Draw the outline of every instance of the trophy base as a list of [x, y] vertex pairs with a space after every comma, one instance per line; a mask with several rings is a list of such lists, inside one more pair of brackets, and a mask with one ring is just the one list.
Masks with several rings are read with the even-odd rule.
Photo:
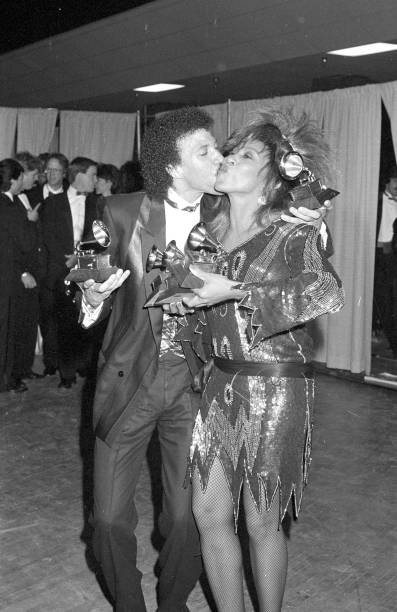
[[116, 272], [118, 268], [114, 266], [110, 267], [96, 269], [82, 268], [73, 268], [68, 274], [65, 279], [66, 282], [77, 282], [75, 283], [83, 282], [89, 279], [93, 279], [96, 283], [101, 283], [107, 280], [110, 276]]
[[186, 288], [174, 287], [169, 288], [158, 291], [151, 295], [144, 305], [145, 308], [156, 306], [160, 306], [164, 304], [168, 304], [172, 302], [182, 301], [184, 297], [192, 294], [192, 291]]

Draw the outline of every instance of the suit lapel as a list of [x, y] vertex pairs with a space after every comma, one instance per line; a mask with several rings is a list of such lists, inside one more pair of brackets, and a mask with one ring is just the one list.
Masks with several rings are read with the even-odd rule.
[[[154, 270], [150, 273], [146, 273], [146, 263], [148, 254], [154, 243], [162, 251], [165, 247], [165, 215], [163, 202], [156, 200], [152, 200], [146, 195], [142, 202], [137, 220], [128, 247], [128, 256], [129, 264], [137, 290], [143, 284], [147, 299], [152, 292], [151, 284], [158, 274], [158, 270]], [[150, 319], [155, 339], [158, 344], [160, 343], [162, 326], [163, 315], [161, 307], [147, 309]]]

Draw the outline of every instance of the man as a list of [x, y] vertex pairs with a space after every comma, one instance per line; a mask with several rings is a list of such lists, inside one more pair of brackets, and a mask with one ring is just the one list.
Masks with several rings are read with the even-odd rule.
[[[26, 254], [22, 281], [19, 286], [19, 293], [17, 302], [16, 319], [17, 329], [14, 368], [13, 376], [14, 380], [25, 380], [39, 377], [41, 376], [32, 370], [35, 354], [39, 317], [39, 285], [43, 274], [41, 232], [39, 217], [40, 204], [34, 204], [29, 199], [28, 194], [37, 181], [39, 165], [39, 159], [28, 152], [24, 151], [16, 154], [15, 158], [23, 168], [23, 175], [22, 190], [14, 199], [14, 203], [18, 207], [21, 217], [29, 219], [30, 232], [34, 237], [34, 245], [30, 252]], [[18, 390], [22, 390], [24, 383], [20, 383]]]
[[[94, 481], [94, 552], [100, 564], [117, 612], [145, 612], [146, 608], [141, 589], [141, 574], [136, 567], [137, 542], [134, 532], [138, 519], [134, 501], [135, 491], [146, 449], [153, 430], [157, 427], [162, 458], [163, 502], [159, 525], [165, 541], [159, 557], [158, 612], [180, 612], [188, 610], [186, 601], [201, 572], [199, 540], [191, 511], [190, 489], [183, 486], [192, 425], [200, 397], [191, 390], [192, 376], [202, 364], [192, 352], [183, 354], [180, 344], [174, 341], [176, 320], [158, 308], [144, 309], [156, 271], [146, 274], [145, 267], [148, 254], [154, 243], [161, 251], [172, 238], [182, 250], [191, 228], [200, 220], [209, 221], [214, 199], [202, 193], [215, 194], [214, 183], [222, 159], [210, 130], [213, 120], [198, 108], [187, 108], [168, 113], [153, 123], [146, 132], [142, 148], [142, 167], [147, 192], [108, 197], [103, 218], [113, 239], [110, 249], [120, 270], [101, 285], [87, 280], [83, 288], [83, 325], [87, 326], [104, 316], [112, 309], [101, 352], [94, 409], [94, 422], [96, 437]], [[308, 218], [315, 218], [320, 215], [308, 211]]]
[[29, 201], [34, 205], [41, 202], [40, 214], [42, 214], [46, 200], [50, 196], [61, 193], [67, 189], [68, 185], [67, 177], [68, 167], [68, 160], [62, 153], [49, 153], [45, 162], [44, 173], [45, 181], [39, 184], [28, 193]]
[[78, 243], [91, 232], [92, 223], [96, 216], [95, 208], [86, 204], [86, 195], [95, 189], [97, 163], [85, 157], [76, 157], [69, 166], [69, 179], [70, 185], [66, 191], [50, 196], [46, 202], [42, 217], [44, 243], [46, 251], [47, 262], [46, 289], [54, 294], [54, 304], [57, 330], [58, 364], [60, 379], [59, 388], [62, 392], [70, 390], [75, 381], [77, 372], [84, 373], [89, 359], [89, 334], [79, 327], [74, 300], [74, 285], [67, 287], [64, 282], [67, 274], [77, 261], [73, 251]]
[[[45, 278], [43, 278], [39, 285], [39, 324], [42, 337], [42, 345], [44, 369], [44, 376], [50, 376], [55, 374], [58, 366], [57, 331], [55, 311], [55, 292], [49, 288]], [[38, 185], [29, 191], [27, 195], [32, 206], [40, 206], [39, 211], [41, 220], [45, 214], [45, 207], [50, 197], [61, 193], [68, 188], [67, 176], [68, 166], [68, 160], [62, 153], [49, 153], [46, 157], [44, 171], [45, 182]], [[43, 253], [43, 267], [46, 269], [45, 253]]]

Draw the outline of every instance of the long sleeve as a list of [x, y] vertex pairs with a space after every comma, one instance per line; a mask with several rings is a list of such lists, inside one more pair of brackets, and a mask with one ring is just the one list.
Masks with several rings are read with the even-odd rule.
[[240, 308], [246, 308], [252, 312], [252, 326], [253, 332], [252, 345], [256, 345], [260, 341], [273, 335], [293, 328], [326, 313], [338, 311], [344, 305], [344, 294], [340, 280], [329, 262], [327, 254], [321, 246], [319, 233], [316, 228], [306, 225], [301, 225], [289, 234], [286, 240], [282, 255], [288, 274], [281, 278], [262, 283], [258, 283], [240, 303]]

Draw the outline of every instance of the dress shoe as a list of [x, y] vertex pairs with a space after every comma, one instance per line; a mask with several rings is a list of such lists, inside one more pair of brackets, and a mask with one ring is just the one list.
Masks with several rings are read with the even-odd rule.
[[29, 380], [40, 379], [44, 377], [44, 373], [42, 374], [36, 372], [32, 370], [31, 370], [22, 377], [22, 380]]
[[7, 385], [7, 390], [12, 392], [15, 393], [21, 393], [27, 391], [28, 389], [27, 385], [21, 380], [19, 380], [14, 382]]
[[58, 388], [61, 392], [63, 391], [67, 391], [71, 390], [72, 386], [75, 382], [75, 380], [73, 379], [61, 379], [60, 383], [58, 384]]
[[48, 376], [52, 376], [56, 374], [57, 368], [55, 367], [46, 367], [43, 372], [43, 376], [45, 377]]

